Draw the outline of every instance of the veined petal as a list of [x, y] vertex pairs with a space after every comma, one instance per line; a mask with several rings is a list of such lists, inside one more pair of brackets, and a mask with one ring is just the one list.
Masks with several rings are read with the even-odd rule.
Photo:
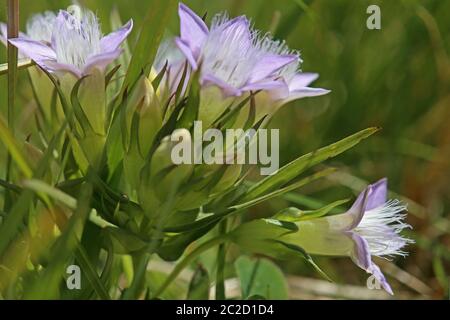
[[376, 264], [372, 262], [371, 268], [369, 269], [369, 273], [371, 273], [381, 285], [385, 291], [391, 295], [394, 295], [393, 291], [380, 269]]
[[289, 92], [289, 96], [285, 99], [284, 98], [283, 104], [285, 104], [292, 101], [298, 100], [303, 98], [320, 96], [325, 95], [331, 92], [330, 90], [319, 88], [312, 88], [306, 87], [301, 89]]
[[83, 69], [83, 74], [89, 74], [91, 70], [95, 67], [103, 71], [109, 64], [118, 58], [121, 54], [123, 50], [119, 48], [114, 51], [102, 53], [95, 55], [92, 56], [87, 59], [86, 64]]
[[41, 64], [42, 61], [51, 60], [56, 60], [56, 55], [54, 51], [49, 47], [45, 45], [40, 42], [28, 39], [20, 38], [16, 38], [14, 39], [9, 39], [9, 42], [18, 48], [21, 53], [26, 56], [35, 61], [36, 63]]
[[222, 92], [225, 97], [236, 96], [240, 96], [242, 93], [242, 91], [231, 86], [225, 82], [218, 78], [212, 75], [208, 74], [202, 77], [202, 81], [204, 86], [206, 87], [211, 86], [216, 86], [220, 88]]
[[319, 75], [316, 73], [297, 73], [292, 79], [289, 83], [289, 88], [291, 91], [300, 90], [306, 87], [307, 87], [313, 82], [318, 79]]
[[360, 193], [357, 199], [351, 208], [345, 213], [352, 216], [353, 221], [352, 225], [349, 229], [354, 229], [359, 225], [367, 211], [370, 212], [377, 208], [382, 208], [386, 204], [387, 196], [387, 179], [385, 178], [380, 180], [374, 184], [368, 186], [364, 191]]
[[393, 291], [387, 281], [380, 269], [376, 264], [372, 262], [370, 250], [368, 242], [362, 237], [355, 233], [352, 232], [348, 235], [354, 240], [354, 248], [350, 256], [357, 266], [364, 270], [368, 273], [373, 275], [378, 282], [389, 294], [393, 295]]
[[370, 184], [364, 191], [359, 194], [356, 200], [352, 206], [344, 215], [350, 217], [351, 223], [346, 229], [349, 231], [357, 227], [363, 218], [366, 210], [368, 196], [372, 191], [372, 187]]
[[244, 50], [252, 45], [252, 34], [250, 30], [250, 23], [248, 19], [244, 16], [239, 16], [228, 21], [218, 27], [218, 29], [221, 29], [225, 37], [229, 37], [235, 40], [240, 42], [240, 48]]
[[281, 80], [268, 80], [264, 81], [261, 81], [249, 84], [240, 89], [243, 91], [249, 91], [268, 90], [270, 91], [275, 90], [281, 92], [281, 91], [289, 93], [288, 92], [288, 88], [285, 82]]
[[269, 54], [260, 59], [256, 64], [250, 76], [249, 82], [257, 82], [268, 77], [273, 75], [282, 68], [289, 64], [294, 62], [298, 60], [298, 56], [294, 55], [283, 55]]
[[119, 29], [111, 33], [104, 37], [100, 40], [100, 45], [102, 52], [111, 52], [117, 50], [119, 47], [125, 40], [129, 35], [131, 32], [133, 28], [133, 21], [132, 19], [128, 21], [128, 23]]
[[184, 4], [180, 3], [179, 6], [180, 28], [181, 39], [189, 46], [197, 59], [201, 47], [209, 31], [206, 25], [203, 20]]
[[372, 185], [372, 191], [368, 196], [366, 210], [371, 210], [384, 205], [386, 203], [387, 199], [387, 178], [384, 178]]
[[186, 58], [193, 69], [193, 70], [197, 70], [198, 66], [197, 62], [191, 49], [187, 43], [180, 38], [176, 38], [175, 41], [175, 42], [177, 46]]
[[365, 270], [369, 269], [372, 263], [371, 258], [370, 248], [368, 242], [361, 236], [353, 232], [347, 232], [348, 236], [354, 241], [354, 246], [353, 250], [350, 254], [351, 258], [355, 263], [357, 265], [361, 268]]

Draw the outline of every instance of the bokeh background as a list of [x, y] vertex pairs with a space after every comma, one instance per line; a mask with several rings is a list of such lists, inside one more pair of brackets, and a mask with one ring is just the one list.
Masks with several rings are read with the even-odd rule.
[[[408, 248], [409, 257], [392, 261], [377, 260], [393, 285], [397, 298], [412, 299], [419, 298], [448, 299], [450, 278], [450, 78], [450, 1], [430, 0], [367, 1], [363, 0], [188, 0], [184, 2], [201, 15], [207, 12], [209, 20], [216, 13], [226, 10], [232, 16], [244, 14], [251, 18], [256, 28], [271, 32], [276, 38], [285, 39], [291, 48], [300, 50], [304, 63], [302, 69], [307, 72], [319, 72], [320, 78], [314, 85], [332, 90], [328, 96], [297, 101], [285, 107], [274, 119], [270, 126], [281, 129], [281, 162], [286, 163], [300, 155], [335, 141], [370, 126], [383, 127], [381, 132], [328, 164], [340, 168], [339, 173], [306, 189], [301, 190], [301, 196], [282, 199], [258, 207], [249, 214], [261, 217], [291, 204], [304, 208], [316, 208], [327, 202], [352, 196], [367, 184], [387, 175], [393, 195], [409, 203], [408, 223], [414, 228], [406, 233], [417, 242]], [[298, 262], [279, 263], [287, 276], [291, 298], [386, 298], [382, 291], [365, 289], [366, 275], [347, 259], [333, 259], [321, 258], [316, 261], [337, 282], [332, 284], [322, 280], [309, 268]], [[149, 1], [135, 0], [87, 0], [78, 2], [97, 12], [102, 22], [104, 33], [109, 32], [109, 16], [113, 7], [117, 7], [124, 21], [132, 17], [139, 25]], [[33, 131], [29, 113], [34, 106], [26, 72], [21, 72], [17, 104], [21, 115], [17, 125], [24, 138]], [[33, 13], [67, 7], [72, 1], [54, 0], [21, 1], [22, 31], [28, 17]], [[382, 30], [366, 29], [367, 8], [371, 3], [381, 7]], [[3, 115], [6, 109], [6, 76], [0, 78], [0, 108]], [[175, 11], [168, 36], [177, 34], [178, 18]], [[6, 0], [0, 3], [0, 20], [5, 21]], [[6, 62], [6, 49], [0, 47], [0, 63]]]

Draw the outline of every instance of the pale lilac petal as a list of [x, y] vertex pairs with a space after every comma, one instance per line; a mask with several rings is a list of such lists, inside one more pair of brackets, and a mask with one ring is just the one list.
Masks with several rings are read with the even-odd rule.
[[368, 273], [372, 274], [375, 278], [380, 284], [389, 294], [393, 295], [393, 291], [381, 271], [379, 267], [372, 261], [371, 256], [369, 245], [365, 239], [359, 235], [352, 232], [347, 234], [354, 242], [354, 246], [353, 250], [350, 255], [355, 264], [359, 267], [364, 270]]
[[80, 78], [82, 77], [82, 72], [74, 66], [69, 64], [59, 63], [54, 60], [46, 60], [48, 61], [43, 61], [40, 63], [38, 63], [41, 67], [50, 72], [55, 73], [61, 72], [62, 73], [68, 72], [74, 75], [75, 77]]
[[372, 186], [368, 186], [363, 192], [361, 192], [352, 206], [345, 214], [351, 217], [351, 223], [347, 230], [351, 230], [357, 227], [361, 221], [365, 213], [366, 209], [368, 196], [372, 191]]
[[175, 41], [175, 42], [177, 46], [186, 58], [191, 66], [193, 70], [197, 70], [198, 66], [197, 62], [191, 49], [187, 43], [185, 42], [180, 38], [176, 38]]
[[368, 196], [367, 202], [366, 211], [371, 210], [384, 205], [386, 203], [387, 199], [387, 180], [388, 179], [384, 178], [372, 185], [372, 191]]
[[9, 39], [9, 42], [18, 48], [21, 52], [23, 54], [33, 60], [37, 63], [44, 60], [56, 60], [56, 55], [54, 51], [49, 47], [37, 41], [21, 38], [16, 38], [14, 39]]
[[203, 20], [184, 4], [180, 3], [178, 13], [179, 11], [180, 23], [180, 31], [181, 39], [189, 46], [193, 53], [197, 59], [200, 52], [200, 49], [209, 31], [206, 25]]
[[313, 88], [305, 87], [305, 88], [298, 90], [289, 92], [289, 96], [282, 102], [286, 103], [304, 98], [311, 97], [313, 97], [325, 95], [331, 92], [330, 90], [319, 88]]
[[391, 295], [394, 295], [393, 291], [391, 287], [387, 281], [385, 277], [378, 266], [372, 262], [372, 264], [369, 270], [367, 270], [368, 272], [372, 274], [385, 290], [385, 291]]
[[203, 86], [204, 85], [205, 87], [210, 86], [216, 86], [220, 88], [222, 92], [225, 97], [236, 96], [240, 96], [242, 93], [242, 91], [231, 86], [222, 80], [212, 75], [206, 75], [202, 77]]
[[232, 19], [220, 26], [224, 38], [230, 38], [238, 42], [241, 50], [245, 50], [251, 46], [252, 46], [252, 35], [250, 29], [250, 21], [244, 16], [240, 16]]
[[299, 90], [309, 86], [311, 83], [318, 79], [319, 75], [316, 73], [297, 73], [289, 83], [289, 87], [291, 91]]
[[353, 232], [349, 232], [348, 234], [350, 238], [354, 241], [354, 245], [353, 250], [350, 255], [355, 264], [364, 270], [368, 270], [372, 265], [371, 256], [369, 245], [367, 241], [361, 236]]
[[89, 74], [91, 70], [95, 67], [101, 70], [105, 70], [107, 66], [119, 57], [123, 51], [123, 50], [119, 48], [119, 49], [116, 50], [111, 52], [107, 52], [99, 54], [89, 57], [83, 69], [83, 73], [84, 75]]
[[276, 88], [267, 91], [271, 100], [274, 101], [283, 101], [288, 99], [290, 94], [289, 86], [285, 79], [281, 78], [282, 79], [276, 80], [283, 83], [283, 86]]
[[262, 81], [250, 84], [247, 85], [240, 89], [243, 91], [256, 91], [260, 90], [275, 91], [279, 92], [283, 91], [288, 93], [288, 88], [285, 82], [281, 80], [269, 80], [265, 81]]
[[257, 82], [262, 80], [270, 76], [272, 76], [278, 71], [285, 66], [298, 60], [298, 56], [294, 55], [281, 55], [271, 54], [265, 56], [257, 62], [253, 70], [251, 76], [250, 74], [249, 82]]
[[104, 52], [111, 52], [117, 50], [119, 47], [125, 40], [129, 35], [131, 32], [133, 28], [133, 20], [129, 20], [128, 23], [119, 29], [109, 34], [101, 39], [100, 43], [101, 51]]

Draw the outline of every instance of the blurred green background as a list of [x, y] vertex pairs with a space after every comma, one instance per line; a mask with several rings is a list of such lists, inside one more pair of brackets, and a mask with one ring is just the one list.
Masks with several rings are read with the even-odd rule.
[[[184, 2], [200, 15], [207, 13], [209, 19], [216, 13], [226, 10], [232, 16], [244, 14], [251, 18], [256, 28], [273, 33], [276, 38], [285, 39], [291, 48], [300, 50], [304, 62], [303, 71], [320, 73], [320, 78], [314, 85], [332, 90], [328, 96], [297, 101], [286, 106], [275, 118], [271, 126], [281, 129], [281, 162], [286, 163], [302, 154], [338, 140], [348, 135], [370, 126], [383, 127], [381, 132], [332, 162], [328, 163], [341, 169], [339, 173], [303, 191], [304, 197], [293, 199], [291, 204], [306, 207], [316, 207], [328, 201], [345, 198], [360, 191], [366, 182], [372, 182], [384, 176], [389, 178], [391, 191], [410, 204], [408, 221], [414, 228], [408, 233], [417, 243], [406, 249], [411, 253], [407, 259], [379, 262], [394, 285], [398, 298], [448, 298], [450, 277], [450, 127], [447, 123], [450, 119], [450, 1], [432, 0], [375, 1], [357, 0], [280, 0], [188, 0]], [[288, 274], [292, 297], [365, 297], [376, 297], [376, 292], [360, 291], [358, 287], [333, 285], [310, 279], [318, 277], [310, 269], [296, 263], [283, 263], [283, 270]], [[109, 31], [109, 14], [116, 5], [124, 21], [132, 17], [139, 27], [146, 8], [151, 1], [133, 0], [87, 0], [78, 2], [97, 12], [105, 33]], [[365, 284], [366, 276], [347, 259], [324, 259], [317, 261], [338, 283], [358, 285]], [[34, 105], [26, 72], [21, 72], [17, 104], [22, 116], [17, 124], [24, 139], [33, 130], [29, 116]], [[21, 26], [24, 31], [26, 19], [33, 13], [67, 7], [71, 1], [55, 0], [21, 1]], [[367, 8], [372, 3], [381, 7], [382, 30], [370, 30], [366, 29]], [[262, 215], [286, 206], [286, 200], [279, 200], [257, 208], [252, 214]], [[6, 76], [0, 78], [0, 108], [3, 115], [6, 109]], [[178, 34], [178, 17], [175, 11], [168, 36]], [[0, 20], [5, 21], [6, 1], [1, 1]], [[6, 50], [0, 48], [0, 63], [6, 62]], [[132, 38], [136, 38], [136, 28]]]

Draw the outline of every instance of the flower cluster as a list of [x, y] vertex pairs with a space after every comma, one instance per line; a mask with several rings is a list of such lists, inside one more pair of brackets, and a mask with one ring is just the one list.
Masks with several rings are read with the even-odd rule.
[[[28, 22], [26, 32], [14, 39], [7, 39], [6, 26], [0, 23], [0, 41], [17, 46], [20, 56], [33, 60], [42, 70], [29, 68], [32, 83], [42, 114], [37, 115], [44, 150], [58, 134], [53, 160], [58, 163], [57, 169], [50, 168], [48, 174], [53, 185], [63, 185], [62, 176], [71, 181], [65, 185], [93, 183], [92, 205], [102, 222], [102, 239], [108, 239], [114, 253], [137, 257], [139, 262], [147, 252], [156, 253], [165, 260], [175, 260], [181, 257], [188, 245], [204, 236], [225, 219], [267, 199], [297, 189], [300, 176], [306, 169], [346, 150], [378, 130], [371, 130], [347, 139], [291, 163], [255, 185], [244, 183], [250, 170], [242, 164], [230, 162], [228, 150], [235, 148], [235, 140], [220, 142], [227, 151], [215, 156], [228, 161], [209, 163], [175, 163], [171, 156], [177, 141], [182, 140], [195, 155], [198, 149], [212, 145], [210, 137], [197, 145], [194, 139], [198, 131], [225, 132], [231, 128], [261, 130], [280, 107], [291, 101], [329, 94], [330, 90], [310, 87], [319, 75], [301, 71], [302, 60], [298, 51], [290, 49], [284, 41], [274, 39], [271, 35], [254, 29], [249, 19], [244, 16], [229, 18], [227, 14], [216, 15], [209, 25], [186, 5], [180, 3], [178, 11], [180, 22], [180, 35], [161, 44], [151, 70], [126, 81], [116, 74], [118, 67], [113, 65], [120, 59], [124, 69], [129, 63], [122, 48], [133, 28], [133, 19], [109, 35], [103, 36], [97, 16], [91, 11], [74, 5], [65, 10], [34, 15]], [[306, 215], [294, 207], [294, 215], [273, 215], [271, 220], [257, 220], [237, 225], [214, 241], [233, 241], [242, 247], [268, 254], [291, 254], [294, 247], [301, 247], [296, 251], [316, 255], [350, 257], [358, 267], [373, 275], [388, 293], [393, 294], [392, 289], [372, 257], [405, 256], [403, 248], [412, 241], [401, 236], [402, 230], [409, 227], [404, 221], [406, 206], [396, 200], [387, 201], [387, 179], [383, 179], [363, 190], [349, 210], [332, 216], [326, 208]], [[253, 136], [243, 133], [236, 140], [252, 143]], [[203, 129], [197, 130], [194, 123], [202, 121]], [[77, 191], [69, 188], [79, 199]]]

